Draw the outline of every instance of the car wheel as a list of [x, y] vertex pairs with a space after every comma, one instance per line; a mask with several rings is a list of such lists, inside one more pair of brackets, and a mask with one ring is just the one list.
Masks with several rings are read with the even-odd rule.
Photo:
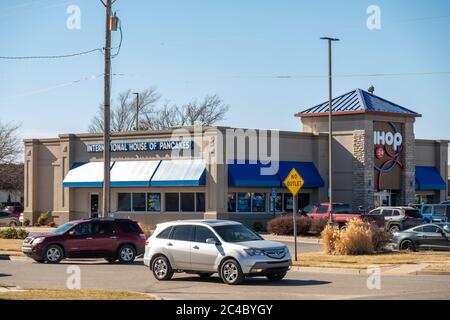
[[400, 243], [400, 250], [404, 250], [415, 251], [415, 247], [412, 241], [410, 240], [405, 240]]
[[109, 258], [105, 258], [106, 261], [110, 263], [114, 263], [117, 259], [118, 258], [113, 258], [107, 257]]
[[394, 225], [389, 227], [389, 232], [392, 234], [396, 233], [400, 231], [400, 229], [398, 225]]
[[51, 245], [47, 247], [45, 251], [45, 261], [47, 261], [47, 263], [56, 264], [60, 262], [63, 258], [64, 257], [63, 250], [59, 245]]
[[118, 259], [120, 263], [124, 263], [128, 264], [133, 262], [134, 261], [136, 256], [136, 252], [133, 246], [129, 245], [123, 245], [119, 250]]
[[168, 260], [165, 256], [157, 256], [157, 257], [153, 259], [152, 266], [152, 271], [155, 278], [160, 281], [170, 280], [172, 277], [174, 272]]
[[9, 227], [17, 227], [18, 226], [16, 222], [12, 221], [11, 223], [10, 221]]
[[285, 277], [286, 273], [280, 273], [278, 274], [267, 274], [266, 277], [268, 280], [273, 281], [279, 281], [283, 279]]
[[219, 274], [223, 282], [230, 285], [236, 285], [242, 282], [244, 278], [244, 275], [241, 269], [239, 264], [236, 260], [232, 259], [228, 259], [223, 263], [221, 265]]
[[198, 273], [198, 275], [202, 278], [208, 278], [214, 273]]

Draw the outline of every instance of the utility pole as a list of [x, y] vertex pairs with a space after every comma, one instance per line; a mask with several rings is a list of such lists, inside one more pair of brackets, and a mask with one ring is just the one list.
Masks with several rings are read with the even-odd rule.
[[329, 81], [329, 112], [328, 116], [329, 128], [329, 141], [328, 145], [329, 167], [329, 191], [328, 189], [329, 207], [330, 212], [329, 219], [329, 224], [334, 224], [333, 211], [333, 190], [332, 167], [332, 141], [333, 137], [332, 126], [332, 42], [340, 40], [336, 38], [322, 37], [319, 39], [328, 41], [328, 53], [329, 75], [328, 77]]
[[105, 217], [110, 215], [110, 162], [111, 158], [110, 151], [110, 100], [111, 90], [110, 86], [111, 76], [111, 50], [112, 4], [112, 0], [106, 0], [105, 6], [106, 8], [105, 46], [104, 51], [105, 51], [104, 76], [104, 137], [103, 141], [104, 149], [103, 153], [104, 163], [103, 199], [103, 207], [102, 216]]
[[137, 92], [133, 94], [136, 95], [136, 129], [134, 130], [139, 131], [139, 92]]

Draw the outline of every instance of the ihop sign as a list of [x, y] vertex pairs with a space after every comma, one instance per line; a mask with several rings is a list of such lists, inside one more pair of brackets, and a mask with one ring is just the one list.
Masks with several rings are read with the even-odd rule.
[[399, 150], [399, 149], [403, 142], [403, 138], [401, 133], [399, 132], [374, 131], [374, 144], [377, 145], [386, 145], [392, 147], [392, 149], [396, 151]]
[[[110, 148], [111, 152], [133, 152], [156, 151], [161, 151], [184, 150], [189, 150], [193, 149], [194, 143], [191, 139], [186, 141], [163, 141], [141, 142], [111, 143]], [[98, 153], [104, 151], [104, 144], [87, 144], [87, 153]]]

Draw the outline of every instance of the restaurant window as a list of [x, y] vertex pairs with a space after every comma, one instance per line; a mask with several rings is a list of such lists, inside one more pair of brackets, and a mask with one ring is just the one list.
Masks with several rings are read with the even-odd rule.
[[118, 201], [117, 210], [120, 211], [128, 212], [131, 211], [131, 193], [119, 193], [118, 196]]
[[265, 212], [266, 210], [266, 197], [265, 193], [253, 193], [252, 196], [252, 212]]
[[236, 193], [229, 193], [228, 195], [228, 199], [227, 204], [228, 212], [236, 212]]
[[147, 196], [147, 211], [150, 212], [160, 212], [161, 210], [161, 194], [159, 193], [148, 193]]
[[237, 206], [238, 212], [250, 212], [251, 206], [251, 193], [238, 193], [238, 202]]
[[272, 212], [274, 211], [274, 203], [275, 205], [275, 212], [282, 212], [283, 208], [283, 197], [281, 193], [278, 193], [275, 198], [272, 198], [270, 195], [269, 207], [269, 211]]
[[165, 193], [165, 208], [167, 212], [179, 212], [179, 193]]
[[132, 193], [132, 199], [133, 211], [140, 212], [145, 212], [146, 210], [146, 194], [144, 193]]
[[284, 210], [287, 212], [292, 212], [293, 210], [293, 199], [292, 194], [284, 194]]
[[205, 212], [205, 193], [196, 193], [196, 212]]
[[184, 212], [194, 212], [195, 210], [195, 200], [194, 202], [195, 197], [195, 193], [182, 193], [180, 194], [181, 200], [181, 211]]

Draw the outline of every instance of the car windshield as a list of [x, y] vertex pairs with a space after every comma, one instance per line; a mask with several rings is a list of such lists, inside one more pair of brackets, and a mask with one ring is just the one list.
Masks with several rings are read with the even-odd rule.
[[54, 232], [51, 233], [58, 234], [62, 234], [64, 233], [72, 227], [75, 225], [72, 223], [67, 223], [65, 224], [64, 224], [52, 231]]
[[446, 215], [446, 206], [435, 206], [435, 215], [440, 215], [438, 216]]
[[338, 214], [342, 213], [343, 214], [347, 214], [351, 212], [350, 207], [350, 205], [346, 204], [333, 204], [333, 213]]
[[257, 234], [243, 225], [239, 224], [232, 224], [234, 225], [229, 225], [217, 226], [213, 227], [213, 228], [225, 242], [232, 242], [230, 243], [250, 241], [263, 240], [262, 237]]

